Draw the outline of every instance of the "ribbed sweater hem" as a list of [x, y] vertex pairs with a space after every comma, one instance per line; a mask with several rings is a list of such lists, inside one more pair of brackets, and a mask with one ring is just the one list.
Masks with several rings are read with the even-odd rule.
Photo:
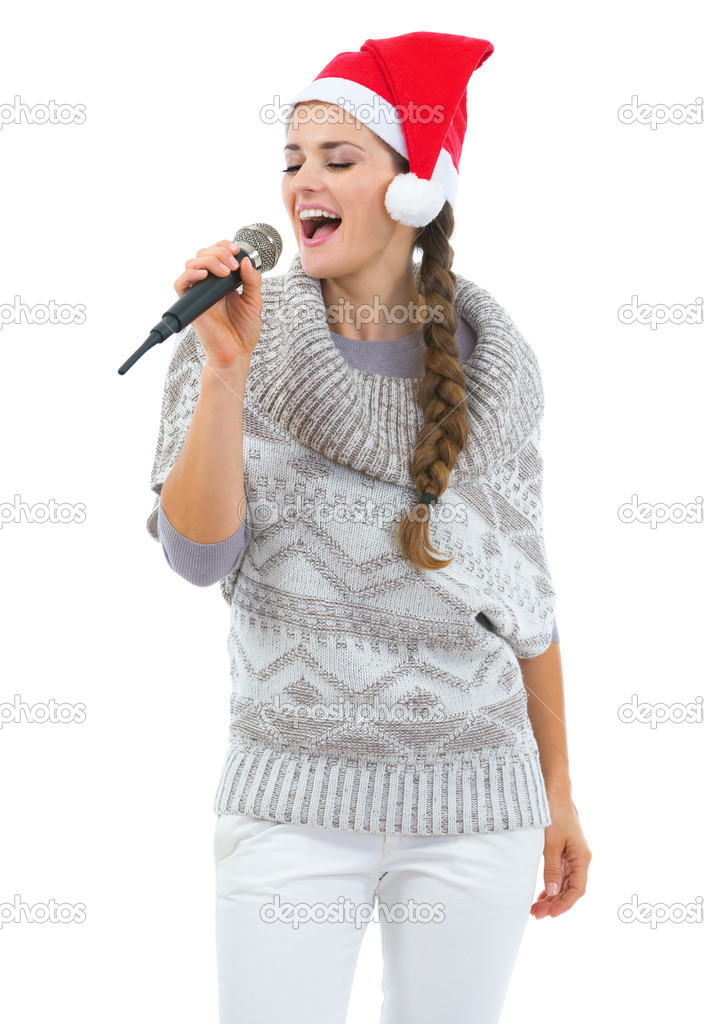
[[544, 827], [552, 824], [537, 747], [502, 756], [470, 755], [461, 760], [411, 765], [363, 763], [356, 760], [296, 754], [259, 746], [249, 749], [230, 744], [214, 802], [215, 814], [245, 814], [262, 819], [311, 826], [380, 834], [435, 835], [502, 832]]

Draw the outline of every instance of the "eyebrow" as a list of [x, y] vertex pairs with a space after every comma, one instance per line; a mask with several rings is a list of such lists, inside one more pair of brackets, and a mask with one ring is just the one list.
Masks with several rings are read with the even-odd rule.
[[[328, 150], [336, 148], [343, 145], [349, 145], [364, 152], [364, 148], [346, 140], [342, 140], [340, 141], [332, 141], [320, 143], [317, 147], [322, 150]], [[289, 151], [301, 151], [301, 147], [296, 144], [287, 144], [283, 149], [284, 152]]]

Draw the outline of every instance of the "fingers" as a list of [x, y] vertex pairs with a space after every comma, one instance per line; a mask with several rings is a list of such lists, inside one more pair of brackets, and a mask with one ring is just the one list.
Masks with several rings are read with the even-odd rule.
[[563, 892], [560, 893], [554, 898], [553, 907], [555, 911], [553, 917], [569, 909], [585, 894], [587, 879], [587, 866], [583, 864], [579, 863], [572, 866], [567, 880], [567, 884]]
[[209, 272], [217, 276], [223, 277], [240, 268], [240, 274], [243, 285], [243, 295], [260, 300], [262, 275], [258, 272], [247, 255], [241, 252], [241, 248], [237, 243], [224, 239], [214, 245], [198, 250], [196, 257], [186, 261], [184, 272], [174, 281], [174, 287], [178, 295], [182, 295], [199, 280], [203, 280]]
[[554, 918], [569, 910], [584, 894], [585, 889], [575, 888], [570, 884], [565, 891], [547, 899], [539, 901], [535, 904], [536, 910], [535, 918], [540, 918], [549, 916]]
[[531, 912], [538, 919], [548, 916], [556, 917], [570, 909], [586, 892], [588, 864], [575, 857], [572, 862], [565, 860], [563, 864], [563, 876], [559, 885], [558, 892], [554, 895], [547, 895], [547, 887], [543, 888], [538, 899], [531, 908]]
[[189, 268], [200, 269], [204, 268], [220, 276], [224, 276], [238, 267], [239, 263], [231, 246], [235, 243], [228, 243], [223, 246], [213, 246], [199, 252], [195, 258], [186, 262], [185, 267]]
[[174, 283], [174, 288], [180, 296], [196, 282], [205, 278], [208, 271], [222, 278], [238, 268], [239, 264], [235, 254], [241, 248], [237, 244], [227, 240], [223, 240], [216, 245], [199, 250], [196, 257], [185, 262], [185, 270]]

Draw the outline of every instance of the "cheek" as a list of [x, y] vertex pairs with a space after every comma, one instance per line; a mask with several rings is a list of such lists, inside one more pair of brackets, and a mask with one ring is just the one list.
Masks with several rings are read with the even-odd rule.
[[373, 182], [358, 182], [345, 196], [345, 205], [353, 215], [349, 217], [350, 227], [354, 227], [354, 231], [361, 230], [369, 237], [387, 232], [391, 222], [385, 207], [385, 195], [389, 183], [380, 184], [378, 180]]
[[360, 178], [354, 185], [355, 197], [356, 202], [361, 206], [376, 209], [383, 207], [384, 197], [388, 184], [376, 177], [369, 179]]
[[294, 218], [295, 200], [295, 195], [291, 190], [288, 176], [282, 174], [281, 191], [282, 200], [289, 217], [293, 220]]

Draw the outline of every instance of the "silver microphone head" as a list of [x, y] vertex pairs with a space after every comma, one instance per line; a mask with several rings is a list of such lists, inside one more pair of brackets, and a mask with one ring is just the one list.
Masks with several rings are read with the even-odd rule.
[[261, 223], [256, 223], [244, 227], [238, 230], [232, 241], [255, 251], [259, 254], [262, 263], [256, 268], [262, 273], [271, 270], [277, 263], [283, 248], [281, 236], [274, 228], [267, 224]]

